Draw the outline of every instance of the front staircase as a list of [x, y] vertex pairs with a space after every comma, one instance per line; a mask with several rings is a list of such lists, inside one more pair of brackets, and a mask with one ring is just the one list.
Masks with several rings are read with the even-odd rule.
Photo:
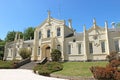
[[45, 58], [44, 58], [40, 61], [36, 61], [36, 62], [34, 61], [30, 61], [27, 63], [17, 68], [20, 69], [26, 69], [33, 70], [34, 67], [38, 64], [44, 64], [48, 61], [46, 56]]
[[34, 61], [32, 61], [18, 68], [19, 69], [26, 69], [33, 70], [33, 69], [36, 64]]

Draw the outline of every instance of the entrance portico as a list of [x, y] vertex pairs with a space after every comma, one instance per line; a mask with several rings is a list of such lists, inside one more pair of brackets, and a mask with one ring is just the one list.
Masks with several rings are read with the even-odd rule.
[[47, 57], [48, 61], [49, 60], [51, 59], [51, 55], [50, 54], [51, 50], [49, 49], [51, 49], [49, 45], [44, 45], [42, 48], [41, 60], [42, 59]]

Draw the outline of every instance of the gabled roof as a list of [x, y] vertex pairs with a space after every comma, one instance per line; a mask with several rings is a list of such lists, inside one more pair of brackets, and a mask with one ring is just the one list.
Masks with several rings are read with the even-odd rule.
[[93, 30], [103, 30], [105, 29], [96, 25], [95, 27], [93, 26], [87, 31], [90, 32]]
[[120, 31], [120, 28], [109, 28], [111, 29], [107, 29], [110, 31]]
[[42, 27], [45, 23], [49, 23], [49, 19], [51, 22], [53, 21], [60, 24], [64, 24], [64, 20], [60, 20], [50, 17], [50, 19], [48, 18], [45, 19], [41, 24], [36, 27], [37, 28], [38, 28]]

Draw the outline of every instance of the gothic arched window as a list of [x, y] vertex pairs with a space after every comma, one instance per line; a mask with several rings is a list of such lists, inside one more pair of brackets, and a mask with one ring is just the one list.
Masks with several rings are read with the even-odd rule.
[[40, 55], [40, 47], [38, 47], [38, 55]]
[[57, 45], [57, 48], [60, 52], [61, 50], [61, 46], [59, 45]]
[[57, 28], [57, 36], [60, 36], [61, 34], [61, 29], [59, 28]]
[[51, 37], [50, 36], [50, 30], [47, 30], [47, 38]]
[[41, 39], [41, 31], [39, 31], [39, 39]]

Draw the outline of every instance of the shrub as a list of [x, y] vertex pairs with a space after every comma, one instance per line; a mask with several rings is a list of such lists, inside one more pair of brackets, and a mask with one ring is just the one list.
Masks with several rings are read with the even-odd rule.
[[63, 67], [60, 63], [56, 62], [48, 62], [48, 63], [35, 66], [34, 68], [34, 72], [38, 71], [38, 74], [46, 76], [49, 76], [50, 74], [50, 73], [62, 70], [63, 68]]
[[45, 66], [52, 72], [58, 71], [63, 69], [63, 67], [60, 63], [56, 62], [48, 62], [50, 63], [46, 63]]
[[25, 59], [31, 56], [32, 53], [31, 50], [30, 50], [27, 48], [21, 48], [19, 51], [19, 53], [23, 60], [24, 59]]
[[10, 69], [15, 68], [14, 65], [14, 61], [1, 61], [0, 59], [0, 69]]
[[114, 75], [113, 77], [114, 71], [114, 69], [113, 68], [109, 68], [99, 67], [91, 67], [90, 69], [93, 74], [94, 78], [98, 79], [99, 80], [114, 80]]
[[61, 57], [61, 52], [59, 50], [55, 49], [54, 48], [51, 54], [52, 61], [60, 61]]
[[108, 54], [106, 58], [108, 59], [109, 63], [106, 67], [97, 67], [95, 66], [90, 68], [90, 69], [93, 74], [94, 78], [95, 78], [99, 80], [120, 80], [120, 74], [119, 70], [120, 62], [120, 57], [117, 56], [120, 55], [116, 52], [111, 52], [109, 56]]
[[118, 53], [114, 51], [112, 51], [109, 56], [108, 54], [106, 57], [110, 63], [112, 60], [114, 60], [118, 59], [118, 55], [117, 57]]

